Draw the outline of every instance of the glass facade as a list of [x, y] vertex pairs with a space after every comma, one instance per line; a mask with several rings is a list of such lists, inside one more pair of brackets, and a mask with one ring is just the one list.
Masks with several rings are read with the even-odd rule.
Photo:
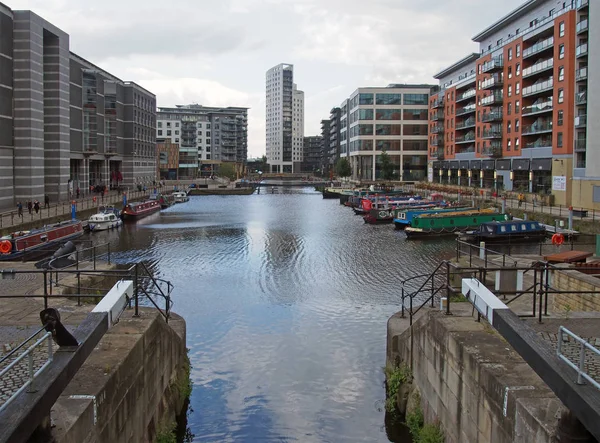
[[373, 110], [371, 109], [359, 109], [359, 119], [362, 120], [373, 120], [374, 114]]
[[401, 141], [399, 140], [377, 140], [376, 143], [376, 149], [379, 151], [400, 151], [401, 149]]
[[402, 116], [402, 111], [399, 109], [377, 109], [376, 112], [376, 120], [401, 120]]
[[379, 93], [376, 96], [376, 104], [379, 105], [400, 105], [401, 103], [401, 94]]
[[404, 94], [404, 105], [428, 105], [428, 101], [429, 95], [427, 94]]
[[359, 94], [359, 105], [373, 105], [374, 101], [373, 100], [373, 94], [371, 93], [363, 93]]
[[428, 110], [424, 109], [407, 109], [403, 110], [403, 120], [418, 120], [427, 121], [428, 119]]
[[406, 136], [415, 135], [425, 135], [425, 137], [428, 133], [428, 129], [427, 125], [421, 124], [422, 125], [417, 125], [405, 124], [403, 127], [403, 135], [408, 135]]
[[403, 150], [406, 151], [427, 151], [427, 141], [425, 140], [405, 140], [403, 144]]
[[369, 124], [361, 124], [357, 126], [358, 128], [358, 135], [373, 135], [373, 125]]
[[376, 134], [379, 135], [401, 135], [401, 131], [402, 125], [381, 124], [377, 124], [379, 125], [376, 125]]

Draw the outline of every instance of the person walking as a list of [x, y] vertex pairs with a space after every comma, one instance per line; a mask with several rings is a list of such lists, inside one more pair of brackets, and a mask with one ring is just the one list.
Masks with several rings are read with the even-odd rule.
[[519, 193], [518, 198], [518, 205], [519, 209], [521, 207], [524, 200], [524, 195], [523, 193]]
[[32, 214], [33, 205], [31, 200], [28, 200], [27, 202], [27, 206], [29, 214]]
[[50, 204], [49, 194], [45, 194], [44, 199], [44, 208], [49, 208]]
[[39, 211], [40, 207], [40, 202], [36, 200], [35, 200], [33, 205], [36, 215]]
[[21, 202], [19, 201], [17, 204], [18, 212], [18, 216], [22, 218], [23, 218], [23, 206]]

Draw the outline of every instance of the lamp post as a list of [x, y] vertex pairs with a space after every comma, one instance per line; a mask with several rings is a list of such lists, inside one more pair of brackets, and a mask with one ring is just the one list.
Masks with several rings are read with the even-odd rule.
[[472, 170], [469, 169], [468, 172], [468, 186], [471, 187], [472, 175]]
[[534, 178], [533, 171], [530, 171], [529, 174], [529, 192], [532, 193], [533, 193], [533, 180]]
[[439, 174], [439, 182], [440, 184], [442, 183], [442, 179], [443, 171], [440, 167]]

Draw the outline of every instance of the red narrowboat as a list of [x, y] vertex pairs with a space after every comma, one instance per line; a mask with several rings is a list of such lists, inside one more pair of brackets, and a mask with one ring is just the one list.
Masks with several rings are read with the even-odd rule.
[[129, 203], [127, 204], [122, 211], [122, 216], [124, 220], [135, 220], [144, 217], [160, 210], [161, 206], [158, 200], [146, 200], [148, 201]]

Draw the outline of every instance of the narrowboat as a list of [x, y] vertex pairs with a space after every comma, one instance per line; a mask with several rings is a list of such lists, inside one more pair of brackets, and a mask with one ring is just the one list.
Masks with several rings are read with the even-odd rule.
[[539, 242], [546, 238], [546, 228], [538, 222], [532, 221], [514, 220], [512, 221], [501, 221], [482, 223], [478, 229], [467, 231], [461, 236], [461, 240], [476, 242], [484, 241], [486, 242], [504, 242], [508, 243], [519, 242]]
[[450, 214], [458, 212], [463, 212], [471, 209], [475, 212], [476, 208], [464, 207], [447, 207], [439, 205], [431, 208], [413, 208], [409, 209], [403, 208], [394, 210], [394, 217], [393, 221], [396, 229], [402, 230], [410, 226], [414, 217], [427, 214]]
[[363, 217], [365, 222], [371, 224], [388, 224], [393, 222], [397, 211], [401, 212], [412, 209], [416, 210], [420, 209], [423, 210], [427, 208], [434, 208], [439, 205], [435, 202], [419, 201], [414, 202], [410, 202], [397, 206], [393, 206], [389, 208], [379, 209], [372, 209]]
[[181, 203], [189, 201], [189, 197], [187, 193], [183, 191], [176, 191], [171, 194], [173, 198], [174, 203]]
[[88, 229], [92, 232], [105, 230], [112, 229], [120, 227], [123, 223], [121, 217], [121, 211], [113, 207], [105, 207], [100, 209], [100, 211], [96, 214], [92, 215], [88, 220]]
[[140, 202], [128, 203], [124, 208], [122, 212], [122, 216], [124, 220], [135, 220], [144, 217], [160, 210], [162, 205], [156, 200], [145, 200], [147, 201]]
[[69, 220], [35, 229], [28, 231], [18, 231], [0, 238], [0, 261], [23, 260], [21, 261], [35, 260], [51, 254], [61, 247], [61, 243], [81, 237], [84, 233], [82, 222], [78, 220]]
[[339, 199], [342, 191], [342, 189], [338, 188], [324, 188], [322, 193], [323, 197], [323, 199]]
[[415, 206], [424, 204], [421, 196], [414, 196], [402, 198], [392, 198], [377, 196], [376, 197], [362, 198], [359, 206], [352, 208], [356, 215], [366, 215], [373, 210], [392, 210], [397, 207], [402, 206]]
[[165, 209], [169, 207], [173, 204], [174, 204], [174, 200], [172, 196], [170, 195], [157, 194], [154, 194], [150, 195], [149, 200], [153, 200], [158, 202], [160, 206], [161, 209]]
[[446, 215], [444, 214], [426, 214], [412, 218], [411, 227], [404, 228], [407, 238], [422, 238], [438, 236], [451, 235], [469, 230], [477, 227], [483, 223], [498, 221], [503, 221], [508, 219], [508, 215], [498, 213], [493, 210], [485, 210], [483, 211], [473, 211], [469, 214], [468, 211]]

